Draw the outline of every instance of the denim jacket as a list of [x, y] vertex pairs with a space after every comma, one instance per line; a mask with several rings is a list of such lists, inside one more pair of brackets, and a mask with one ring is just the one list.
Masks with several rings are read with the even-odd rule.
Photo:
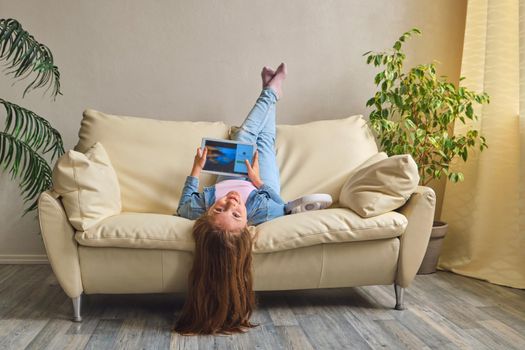
[[[281, 198], [271, 187], [264, 184], [260, 188], [251, 192], [247, 199], [246, 204], [248, 225], [256, 225], [280, 216], [284, 215], [285, 202]], [[206, 210], [215, 203], [215, 186], [204, 187], [203, 192], [199, 194], [198, 189], [199, 181], [197, 177], [189, 176], [186, 179], [182, 194], [177, 210], [177, 214], [188, 219], [194, 220], [203, 215]]]

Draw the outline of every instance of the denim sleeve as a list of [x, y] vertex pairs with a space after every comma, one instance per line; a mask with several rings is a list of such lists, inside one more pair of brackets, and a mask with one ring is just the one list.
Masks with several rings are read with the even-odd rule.
[[203, 195], [198, 192], [199, 181], [197, 177], [187, 176], [182, 192], [181, 198], [177, 210], [177, 215], [190, 219], [193, 219], [197, 213], [192, 213], [192, 200], [201, 200]]
[[265, 184], [263, 184], [259, 189], [260, 192], [264, 192], [268, 194], [270, 198], [271, 199], [278, 204], [285, 204], [285, 203], [282, 199], [279, 194], [274, 191], [271, 187]]
[[268, 193], [262, 192], [257, 195], [261, 197], [255, 202], [255, 210], [251, 211], [248, 220], [248, 225], [258, 225], [262, 223], [284, 215], [285, 215], [285, 204], [278, 202], [274, 201], [273, 199], [268, 197]]

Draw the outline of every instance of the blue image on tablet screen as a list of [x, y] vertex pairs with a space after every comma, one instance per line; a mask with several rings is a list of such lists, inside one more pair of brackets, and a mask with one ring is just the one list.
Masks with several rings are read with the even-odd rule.
[[238, 144], [236, 153], [234, 171], [237, 173], [243, 173], [247, 175], [248, 171], [247, 167], [245, 163], [246, 158], [250, 163], [251, 165], [252, 160], [253, 146], [249, 145]]
[[244, 162], [245, 158], [251, 162], [253, 151], [253, 145], [248, 145], [225, 142], [210, 140], [206, 140], [206, 146], [208, 150], [206, 162], [203, 169], [204, 170], [223, 173], [238, 174], [247, 174], [247, 168]]

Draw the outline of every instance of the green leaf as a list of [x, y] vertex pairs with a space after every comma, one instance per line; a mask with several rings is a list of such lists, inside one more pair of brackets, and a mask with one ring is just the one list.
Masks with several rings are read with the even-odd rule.
[[461, 156], [464, 161], [467, 161], [468, 154], [465, 148], [461, 153]]
[[13, 103], [0, 99], [0, 103], [6, 108], [6, 126], [4, 131], [14, 137], [23, 141], [36, 152], [41, 151], [45, 154], [53, 149], [52, 161], [57, 156], [64, 154], [63, 141], [58, 131], [45, 119], [37, 115], [31, 111], [21, 107]]
[[404, 122], [408, 129], [409, 128], [416, 129], [417, 127], [412, 120], [411, 120], [407, 118]]
[[472, 103], [468, 103], [466, 107], [466, 111], [465, 112], [468, 118], [472, 119], [473, 115], [473, 110]]
[[[36, 198], [40, 193], [50, 188], [52, 184], [51, 177], [52, 170], [45, 160], [25, 143], [9, 134], [4, 132], [0, 132], [0, 163], [6, 171], [9, 167], [9, 172], [13, 179], [18, 176], [21, 180], [19, 185], [24, 196], [24, 203], [30, 200], [34, 201], [32, 205], [24, 211], [24, 215], [30, 211], [36, 209], [38, 197]], [[20, 166], [23, 162], [24, 166]]]
[[401, 96], [398, 94], [394, 94], [393, 96], [394, 102], [397, 107], [401, 107], [403, 103], [402, 100]]
[[393, 48], [397, 51], [399, 51], [401, 48], [401, 41], [396, 41], [394, 45], [393, 44]]
[[55, 100], [57, 95], [62, 94], [60, 90], [60, 74], [57, 67], [53, 63], [53, 57], [50, 50], [44, 45], [36, 41], [33, 36], [23, 29], [19, 22], [13, 19], [0, 19], [0, 60], [7, 61], [7, 75], [11, 74], [15, 78], [21, 77], [24, 78], [29, 76], [33, 72], [37, 72], [36, 76], [30, 84], [25, 89], [23, 93], [23, 98], [30, 91], [46, 85], [53, 88], [52, 95]]
[[374, 79], [375, 84], [378, 85], [384, 77], [384, 73], [382, 72], [381, 72], [377, 74]]
[[[437, 76], [435, 63], [419, 64], [407, 69], [403, 67], [406, 56], [401, 50], [405, 40], [413, 35], [421, 33], [419, 29], [413, 28], [393, 43], [392, 50], [387, 50], [372, 59], [376, 66], [383, 65], [385, 69], [373, 76], [378, 90], [372, 99], [368, 99], [367, 106], [376, 106], [370, 117], [378, 142], [388, 155], [407, 153], [417, 159], [422, 182], [431, 177], [438, 178], [444, 174], [453, 181], [460, 181], [463, 176], [448, 171], [449, 162], [457, 156], [467, 161], [470, 147], [476, 147], [476, 131], [468, 132], [465, 137], [448, 136], [449, 129], [457, 119], [465, 124], [465, 118], [476, 118], [474, 111], [474, 103], [488, 103], [488, 95], [484, 92], [478, 94], [465, 87], [457, 87], [443, 75]], [[486, 146], [480, 136], [479, 146], [482, 151]]]

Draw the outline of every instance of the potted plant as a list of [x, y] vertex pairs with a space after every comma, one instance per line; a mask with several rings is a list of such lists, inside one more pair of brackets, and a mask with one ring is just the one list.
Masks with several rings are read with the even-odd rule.
[[[432, 179], [439, 179], [443, 176], [454, 182], [463, 181], [464, 175], [460, 172], [451, 171], [449, 165], [456, 156], [466, 162], [471, 148], [478, 147], [480, 151], [488, 147], [485, 138], [476, 129], [466, 128], [465, 134], [455, 135], [450, 131], [458, 119], [464, 124], [467, 119], [474, 120], [478, 118], [474, 109], [475, 104], [489, 103], [489, 97], [485, 92], [477, 93], [461, 86], [457, 87], [444, 76], [437, 76], [434, 63], [417, 65], [409, 69], [404, 69], [403, 64], [406, 57], [401, 49], [404, 42], [414, 34], [421, 34], [420, 29], [414, 28], [400, 36], [389, 51], [381, 52], [365, 52], [366, 62], [381, 69], [373, 78], [378, 90], [367, 102], [365, 106], [373, 108], [369, 116], [369, 122], [376, 136], [380, 148], [390, 156], [400, 154], [411, 154], [418, 165], [421, 185], [427, 185]], [[445, 222], [434, 221], [432, 233], [425, 257], [418, 273], [435, 273], [442, 241], [448, 226]], [[465, 78], [461, 77], [460, 82]]]
[[[45, 154], [52, 151], [51, 160], [64, 154], [63, 142], [60, 134], [47, 120], [31, 111], [18, 105], [0, 98], [0, 103], [6, 110], [6, 123], [4, 131], [0, 131], [0, 164], [5, 172], [8, 168], [12, 180], [19, 176], [19, 186], [24, 197], [24, 202], [33, 201], [31, 205], [25, 209], [23, 216], [37, 207], [38, 195], [51, 187], [51, 167], [40, 153]], [[33, 81], [25, 88], [22, 98], [31, 90], [43, 87], [52, 87], [52, 94], [53, 98], [60, 94], [60, 76], [57, 66], [54, 65], [51, 51], [44, 45], [36, 41], [34, 37], [24, 30], [19, 22], [13, 19], [0, 19], [0, 61], [5, 61], [9, 70], [6, 74], [21, 79], [34, 75]]]

